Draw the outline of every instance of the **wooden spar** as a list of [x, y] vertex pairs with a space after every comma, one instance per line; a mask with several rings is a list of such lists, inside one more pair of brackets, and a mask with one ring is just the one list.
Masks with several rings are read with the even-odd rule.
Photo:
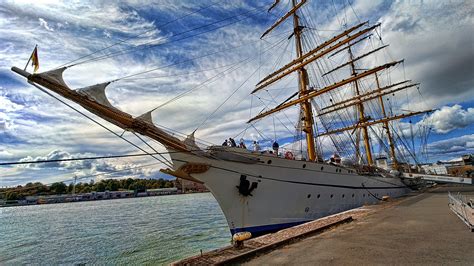
[[330, 40], [326, 41], [317, 47], [308, 52], [304, 55], [300, 57], [295, 59], [278, 70], [267, 76], [260, 81], [257, 85], [267, 80], [288, 68], [295, 64], [300, 62], [307, 57], [323, 49], [327, 46], [341, 38], [346, 36], [349, 33], [361, 27], [367, 23], [368, 22], [364, 22], [357, 25], [347, 30], [342, 33], [337, 35], [330, 39]]
[[299, 92], [296, 92], [293, 94], [277, 106], [275, 107], [278, 107], [282, 105], [290, 100], [299, 94]]
[[337, 70], [348, 65], [352, 64], [357, 61], [365, 57], [382, 49], [390, 45], [385, 45], [378, 48], [368, 52], [353, 59], [333, 69], [328, 72], [325, 73], [321, 76], [324, 76]]
[[[301, 108], [304, 113], [303, 122], [303, 130], [306, 135], [307, 148], [309, 161], [313, 161], [317, 160], [316, 155], [316, 150], [314, 137], [313, 122], [313, 117], [312, 108], [309, 98], [300, 102]], [[292, 0], [293, 9], [295, 10], [293, 13], [293, 21], [296, 51], [297, 55], [299, 61], [303, 55], [301, 36], [301, 30], [299, 24], [299, 19], [296, 13], [296, 7], [305, 1], [303, 1], [296, 5], [296, 0]], [[308, 90], [308, 83], [309, 83], [307, 71], [303, 68], [299, 68], [298, 71], [299, 98], [307, 94]]]
[[[361, 126], [362, 129], [366, 154], [367, 160], [368, 165], [373, 165], [372, 153], [371, 150], [368, 131], [367, 126]], [[359, 114], [359, 124], [363, 122], [367, 121], [364, 110], [364, 106], [362, 102], [359, 101], [358, 105], [357, 103]], [[355, 62], [353, 55], [352, 50], [349, 46], [348, 52], [350, 57], [350, 59], [349, 63], [351, 67], [351, 71], [353, 76], [357, 76], [357, 73], [355, 69], [354, 60]], [[355, 81], [354, 79], [355, 91], [357, 96], [361, 94], [360, 93], [358, 79], [356, 79]]]
[[391, 121], [401, 119], [412, 116], [420, 114], [432, 112], [432, 110], [424, 110], [426, 111], [409, 112], [411, 113], [402, 114], [390, 117], [388, 117], [376, 120], [360, 123], [346, 127], [333, 130], [321, 133], [318, 134], [318, 137], [323, 136], [329, 135], [351, 130], [364, 126], [371, 126], [377, 124], [382, 123], [386, 121], [388, 122]]
[[[396, 158], [395, 147], [393, 139], [389, 128], [389, 124], [387, 120], [383, 124], [386, 131], [388, 140], [391, 154], [391, 159], [395, 169], [398, 169], [398, 162]], [[381, 106], [383, 117], [386, 118], [387, 116], [385, 108], [385, 105], [383, 101], [382, 94], [380, 94], [382, 90], [381, 89], [379, 79], [377, 73], [375, 73], [376, 84], [378, 89], [380, 106]], [[418, 84], [412, 84], [411, 86], [420, 85]], [[409, 86], [405, 86], [403, 87], [407, 87]]]
[[278, 4], [280, 0], [275, 0], [275, 1], [272, 5], [272, 7], [271, 5], [267, 12], [270, 12], [277, 4], [278, 6]]
[[[290, 63], [281, 68], [268, 76], [258, 83], [256, 87], [251, 93], [254, 93], [275, 82], [297, 70], [320, 58], [328, 53], [353, 40], [372, 30], [381, 24], [378, 24], [360, 31], [349, 37], [326, 49], [321, 50], [331, 43], [328, 41], [322, 44], [319, 49], [317, 48], [303, 55], [299, 58], [294, 60]], [[345, 32], [352, 30], [350, 29]]]
[[27, 78], [29, 82], [35, 83], [52, 91], [80, 105], [89, 111], [102, 118], [126, 130], [131, 130], [156, 140], [168, 148], [172, 148], [178, 151], [187, 151], [187, 149], [183, 142], [151, 124], [141, 119], [134, 118], [129, 114], [112, 107], [108, 107], [90, 99], [86, 96], [80, 94], [76, 91], [69, 88], [46, 76], [42, 73], [38, 74], [32, 74], [12, 66], [12, 71], [13, 71]]
[[345, 50], [346, 49], [347, 49], [352, 46], [353, 46], [358, 43], [363, 41], [368, 38], [369, 38], [374, 34], [370, 34], [356, 41], [350, 43], [346, 46], [340, 49], [328, 56], [328, 58], [329, 58]]
[[262, 113], [249, 120], [247, 123], [249, 123], [262, 118], [279, 111], [300, 103], [307, 100], [328, 92], [332, 90], [340, 87], [354, 81], [365, 77], [387, 68], [391, 67], [403, 61], [403, 60], [399, 61], [396, 61], [380, 66], [374, 68], [361, 73], [344, 80], [338, 82], [334, 84], [318, 90], [309, 92], [299, 98], [281, 105], [268, 111]]
[[261, 35], [260, 39], [261, 39], [275, 28], [289, 17], [296, 12], [296, 10], [300, 8], [304, 3], [305, 5], [306, 0], [302, 0], [301, 2], [296, 5], [287, 13], [282, 17], [279, 19], [269, 28]]
[[[366, 93], [365, 93], [358, 96], [355, 96], [351, 98], [335, 103], [332, 105], [321, 108], [321, 110], [325, 110], [327, 109], [336, 107], [345, 103], [350, 102], [354, 100], [360, 99], [360, 98], [368, 96], [374, 93], [376, 93], [376, 91], [371, 91]], [[384, 91], [388, 89], [411, 81], [412, 80], [406, 80], [401, 82], [400, 82], [389, 85], [381, 88], [382, 91]], [[419, 84], [418, 82], [417, 84]]]
[[322, 112], [317, 115], [318, 116], [322, 116], [333, 112], [353, 106], [357, 104], [361, 103], [381, 97], [401, 90], [419, 85], [419, 83], [415, 83], [417, 84], [412, 84], [394, 89], [389, 91], [381, 92], [383, 91], [382, 87], [380, 90], [372, 91], [368, 94], [378, 93], [375, 95], [371, 95], [370, 97], [362, 99], [360, 98], [363, 98], [363, 95], [356, 96], [352, 98], [350, 98], [356, 101], [343, 105], [339, 105], [339, 106], [333, 109]]

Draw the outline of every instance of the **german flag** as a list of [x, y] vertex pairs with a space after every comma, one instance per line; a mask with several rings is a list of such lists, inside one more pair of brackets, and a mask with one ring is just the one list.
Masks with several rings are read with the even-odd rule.
[[30, 59], [32, 63], [32, 66], [34, 66], [34, 72], [36, 72], [38, 70], [39, 66], [39, 61], [37, 49], [37, 46], [35, 46], [35, 48], [32, 53]]

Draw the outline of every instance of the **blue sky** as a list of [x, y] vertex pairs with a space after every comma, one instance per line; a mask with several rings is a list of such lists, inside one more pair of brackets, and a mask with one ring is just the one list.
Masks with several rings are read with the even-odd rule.
[[[259, 39], [261, 33], [289, 8], [288, 1], [283, 1], [269, 15], [266, 11], [273, 1], [199, 1], [59, 1], [26, 1], [4, 1], [0, 7], [0, 162], [23, 160], [137, 153], [137, 149], [127, 144], [28, 84], [10, 71], [11, 66], [23, 67], [36, 43], [39, 47], [40, 71], [49, 70], [123, 40], [128, 40], [94, 56], [129, 51], [120, 55], [75, 66], [65, 70], [64, 78], [71, 88], [83, 87], [152, 69], [157, 69], [145, 75], [113, 83], [107, 88], [107, 95], [114, 105], [134, 115], [139, 115], [192, 88], [197, 87], [192, 93], [153, 112], [155, 123], [188, 134], [199, 126], [195, 136], [217, 144], [245, 129], [247, 120], [266, 106], [275, 106], [272, 97], [279, 101], [294, 93], [294, 79], [286, 79], [265, 92], [254, 96], [248, 95], [259, 80], [295, 56], [291, 52], [293, 40], [287, 40], [290, 24], [286, 23], [263, 40]], [[310, 33], [316, 33], [321, 40], [330, 37], [343, 28], [341, 24], [354, 25], [360, 21], [381, 22], [382, 26], [378, 33], [390, 46], [387, 53], [377, 60], [405, 58], [405, 63], [393, 73], [393, 78], [407, 78], [420, 83], [421, 99], [416, 92], [405, 95], [409, 102], [399, 102], [408, 110], [419, 110], [431, 108], [438, 110], [428, 116], [415, 118], [411, 122], [432, 126], [428, 147], [430, 161], [455, 158], [474, 151], [474, 48], [473, 5], [471, 1], [383, 1], [353, 0], [313, 1], [306, 3], [302, 12], [315, 29], [305, 29]], [[156, 177], [162, 165], [140, 166], [156, 163], [153, 159], [145, 157], [55, 164], [0, 168], [0, 186], [9, 186], [34, 181], [51, 182], [69, 179], [75, 175], [87, 176], [114, 171], [122, 172], [90, 178]], [[290, 133], [281, 123], [266, 119], [255, 126], [271, 138], [275, 136], [281, 144], [293, 141]], [[264, 141], [256, 130], [249, 128], [245, 133], [245, 139]], [[293, 108], [276, 116], [280, 120], [297, 116], [297, 110]], [[231, 94], [230, 98], [211, 118], [205, 119]], [[237, 69], [223, 73], [217, 78], [212, 78], [233, 65]], [[407, 119], [400, 122], [400, 129], [407, 129]], [[126, 137], [139, 145], [139, 140], [126, 133]], [[108, 127], [121, 134], [120, 129], [105, 122]]]

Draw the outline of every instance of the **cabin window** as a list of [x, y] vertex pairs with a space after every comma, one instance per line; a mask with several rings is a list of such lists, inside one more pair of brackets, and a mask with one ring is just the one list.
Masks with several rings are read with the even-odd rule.
[[311, 196], [311, 194], [309, 194], [308, 193], [307, 198], [310, 198]]
[[306, 168], [306, 164], [302, 164], [304, 165], [301, 167]]
[[342, 194], [342, 198], [346, 197], [345, 196], [345, 194]]
[[356, 197], [354, 196], [356, 195], [352, 194], [352, 198]]
[[268, 160], [267, 163], [267, 164], [271, 164], [272, 162], [272, 160]]
[[331, 193], [330, 198], [333, 198], [333, 194], [332, 195]]
[[317, 198], [320, 198], [320, 194], [319, 195], [318, 193]]
[[324, 167], [322, 165], [321, 170], [322, 172], [324, 168]]

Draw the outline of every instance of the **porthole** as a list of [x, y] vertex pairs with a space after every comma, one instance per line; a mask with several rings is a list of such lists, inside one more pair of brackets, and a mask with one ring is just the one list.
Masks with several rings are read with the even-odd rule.
[[322, 172], [324, 168], [324, 167], [322, 165], [321, 170]]
[[332, 195], [331, 193], [330, 198], [333, 198], [333, 194]]
[[311, 196], [311, 194], [309, 194], [308, 193], [307, 198], [310, 198]]
[[320, 194], [319, 195], [318, 193], [317, 198], [320, 198]]
[[365, 197], [365, 194], [363, 194], [363, 197]]
[[345, 196], [345, 194], [342, 194], [342, 198], [346, 197]]
[[306, 168], [306, 164], [302, 164], [304, 165], [301, 167]]
[[267, 163], [267, 164], [271, 164], [272, 162], [272, 160], [268, 160]]
[[355, 196], [355, 194], [352, 194], [352, 198], [356, 197]]

